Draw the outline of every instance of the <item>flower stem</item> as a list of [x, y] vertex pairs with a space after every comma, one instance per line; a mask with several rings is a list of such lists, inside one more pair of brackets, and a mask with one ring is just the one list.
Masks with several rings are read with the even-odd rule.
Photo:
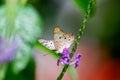
[[[76, 39], [75, 40], [74, 45], [70, 54], [70, 58], [72, 58], [74, 53], [76, 50], [79, 44], [79, 42], [81, 38], [82, 34], [83, 36], [83, 31], [85, 30], [87, 21], [89, 17], [92, 12], [92, 10], [95, 5], [95, 0], [90, 0], [85, 14], [84, 17], [82, 24], [80, 28]], [[57, 80], [61, 80], [63, 77], [69, 66], [70, 65], [65, 65], [63, 69], [62, 70], [62, 71], [58, 77]]]

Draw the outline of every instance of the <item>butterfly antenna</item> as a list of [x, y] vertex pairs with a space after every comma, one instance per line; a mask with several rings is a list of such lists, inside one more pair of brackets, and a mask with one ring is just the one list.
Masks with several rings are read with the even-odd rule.
[[50, 54], [45, 54], [42, 56], [46, 56]]

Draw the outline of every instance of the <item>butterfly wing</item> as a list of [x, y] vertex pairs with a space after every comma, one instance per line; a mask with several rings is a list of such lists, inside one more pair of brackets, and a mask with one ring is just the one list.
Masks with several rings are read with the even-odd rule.
[[51, 50], [55, 50], [55, 48], [53, 40], [49, 40], [39, 39], [39, 42], [46, 47]]
[[72, 34], [64, 33], [63, 30], [62, 31], [58, 25], [56, 28], [55, 26], [54, 33], [54, 43], [57, 53], [62, 53], [63, 49], [65, 48], [69, 48], [72, 43], [73, 43], [74, 39], [74, 35]]
[[56, 50], [57, 53], [62, 53], [62, 52], [63, 48], [62, 50], [63, 44], [63, 37], [64, 33], [60, 28], [59, 26], [58, 26], [54, 28], [54, 43]]
[[63, 37], [64, 38], [64, 42], [65, 48], [69, 48], [74, 41], [74, 35], [73, 34], [69, 34], [65, 33]]
[[63, 30], [61, 30], [59, 26], [58, 26], [54, 28], [54, 40], [48, 40], [40, 39], [39, 42], [51, 50], [56, 50], [57, 53], [62, 53], [64, 48], [69, 48], [74, 41], [74, 35], [72, 34], [64, 33]]

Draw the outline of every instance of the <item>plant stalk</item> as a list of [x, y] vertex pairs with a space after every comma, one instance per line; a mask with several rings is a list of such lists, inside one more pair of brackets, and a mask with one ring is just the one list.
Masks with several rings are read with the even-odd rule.
[[[92, 10], [95, 4], [95, 0], [90, 0], [86, 11], [84, 17], [82, 24], [80, 27], [77, 37], [74, 42], [74, 45], [70, 54], [70, 58], [72, 58], [74, 54], [74, 53], [76, 50], [79, 44], [79, 42], [81, 38], [81, 36], [82, 36], [84, 31], [86, 27], [86, 24], [90, 15], [92, 12]], [[65, 65], [63, 69], [62, 70], [62, 71], [58, 77], [57, 80], [61, 80], [63, 77], [69, 66], [70, 65]]]

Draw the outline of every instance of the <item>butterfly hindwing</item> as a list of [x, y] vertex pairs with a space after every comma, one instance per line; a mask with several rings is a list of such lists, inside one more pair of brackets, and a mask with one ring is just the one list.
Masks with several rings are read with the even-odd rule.
[[53, 40], [48, 40], [40, 39], [39, 42], [46, 47], [51, 50], [55, 50], [55, 48]]

